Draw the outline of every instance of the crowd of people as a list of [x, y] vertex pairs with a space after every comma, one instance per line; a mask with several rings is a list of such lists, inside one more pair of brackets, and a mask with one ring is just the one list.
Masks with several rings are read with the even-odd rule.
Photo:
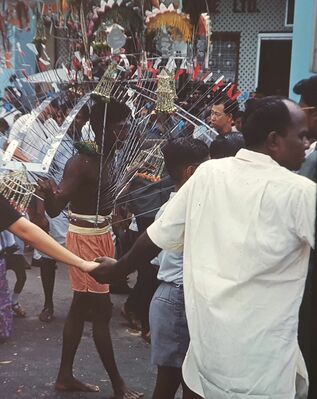
[[[24, 216], [12, 208], [4, 197], [0, 196], [0, 339], [8, 339], [12, 328], [12, 313], [26, 318], [21, 295], [26, 278], [25, 245], [34, 249], [32, 264], [40, 267], [44, 298], [40, 321], [48, 323], [54, 320], [53, 295], [57, 260], [68, 265], [73, 297], [64, 327], [62, 354], [55, 390], [97, 392], [99, 387], [81, 382], [73, 376], [73, 363], [82, 335], [85, 321], [91, 322], [94, 342], [102, 363], [110, 378], [116, 399], [138, 399], [143, 394], [127, 387], [116, 365], [109, 327], [112, 310], [110, 292], [126, 292], [128, 296], [121, 313], [151, 345], [151, 363], [158, 367], [153, 399], [173, 399], [181, 385], [184, 399], [235, 399], [254, 398], [290, 399], [315, 398], [313, 346], [313, 275], [315, 235], [317, 160], [317, 77], [301, 80], [293, 89], [300, 97], [299, 104], [283, 97], [267, 97], [248, 100], [243, 111], [236, 100], [215, 93], [211, 106], [205, 101], [203, 92], [182, 102], [183, 109], [205, 122], [196, 128], [171, 116], [153, 114], [152, 104], [145, 104], [137, 115], [140, 130], [145, 131], [144, 149], [161, 142], [164, 170], [157, 181], [142, 178], [143, 174], [128, 174], [127, 182], [117, 199], [112, 186], [112, 171], [122, 156], [120, 149], [128, 136], [126, 121], [132, 111], [125, 103], [112, 99], [108, 105], [98, 101], [82, 107], [75, 116], [55, 156], [49, 179], [38, 179], [36, 194]], [[13, 89], [8, 88], [3, 99], [0, 126], [3, 148], [15, 139], [21, 141], [14, 156], [25, 163], [43, 159], [48, 145], [71, 111], [70, 102], [53, 100], [34, 118], [31, 131], [27, 122], [35, 111], [25, 110]], [[17, 279], [13, 292], [9, 295], [6, 269], [13, 269]], [[129, 288], [127, 276], [137, 270], [136, 286]]]

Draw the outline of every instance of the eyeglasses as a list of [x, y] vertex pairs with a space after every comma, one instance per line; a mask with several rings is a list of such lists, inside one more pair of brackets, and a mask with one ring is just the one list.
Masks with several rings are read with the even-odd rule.
[[222, 116], [227, 114], [224, 113], [216, 112], [215, 111], [211, 111], [211, 116], [216, 116], [214, 117], [218, 118]]

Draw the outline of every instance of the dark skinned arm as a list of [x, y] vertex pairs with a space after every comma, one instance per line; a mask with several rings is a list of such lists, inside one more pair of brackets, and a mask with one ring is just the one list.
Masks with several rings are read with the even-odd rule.
[[[28, 209], [28, 214], [31, 222], [37, 225], [38, 226], [43, 230], [48, 233], [49, 231], [49, 222], [46, 216], [45, 215], [45, 211], [44, 202], [38, 198], [32, 198], [31, 204], [29, 208]], [[38, 190], [37, 190], [36, 194], [42, 197], [43, 198], [44, 197], [43, 193]]]
[[142, 264], [147, 264], [161, 252], [161, 248], [157, 247], [151, 240], [145, 231], [137, 240], [131, 249], [120, 259], [116, 261], [111, 258], [101, 258], [97, 260], [102, 262], [99, 267], [89, 274], [98, 282], [101, 283], [112, 283], [121, 279], [136, 270], [135, 264], [136, 265], [140, 266], [140, 260]]
[[52, 180], [46, 180], [39, 182], [40, 189], [44, 194], [44, 205], [47, 213], [53, 218], [59, 215], [72, 198], [73, 194], [78, 190], [78, 188], [82, 181], [84, 174], [85, 169], [81, 157], [77, 155], [68, 160], [65, 167], [62, 182], [58, 185]]

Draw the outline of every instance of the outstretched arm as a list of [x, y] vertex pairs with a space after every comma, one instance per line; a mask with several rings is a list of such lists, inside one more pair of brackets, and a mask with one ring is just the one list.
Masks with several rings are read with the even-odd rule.
[[102, 263], [94, 272], [90, 273], [99, 283], [110, 283], [131, 273], [136, 269], [135, 265], [140, 265], [140, 261], [144, 264], [155, 258], [162, 249], [179, 252], [183, 250], [187, 201], [189, 197], [188, 192], [191, 186], [190, 180], [183, 186], [169, 203], [165, 209], [163, 214], [140, 236], [131, 249], [117, 262], [110, 258], [105, 258], [101, 259]]
[[156, 257], [161, 250], [161, 248], [157, 247], [151, 240], [145, 231], [137, 240], [133, 246], [120, 260], [116, 261], [110, 258], [100, 258], [102, 262], [99, 267], [89, 274], [100, 283], [111, 283], [124, 277], [136, 270], [135, 265], [140, 265], [140, 262], [146, 264]]
[[28, 242], [35, 248], [46, 254], [51, 257], [56, 259], [66, 264], [75, 266], [86, 272], [94, 270], [98, 265], [97, 263], [93, 262], [86, 261], [80, 258], [69, 251], [59, 244], [41, 229], [37, 226], [25, 218], [21, 217], [14, 223], [9, 227], [9, 231], [16, 235], [23, 240]]

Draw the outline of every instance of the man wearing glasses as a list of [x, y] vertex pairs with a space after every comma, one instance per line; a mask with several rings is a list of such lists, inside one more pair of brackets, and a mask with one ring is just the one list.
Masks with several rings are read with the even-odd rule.
[[221, 94], [221, 98], [219, 95], [216, 95], [216, 99], [212, 106], [211, 113], [211, 125], [220, 135], [224, 135], [229, 134], [233, 132], [232, 128], [235, 114], [239, 109], [237, 101], [233, 101], [225, 95]]

